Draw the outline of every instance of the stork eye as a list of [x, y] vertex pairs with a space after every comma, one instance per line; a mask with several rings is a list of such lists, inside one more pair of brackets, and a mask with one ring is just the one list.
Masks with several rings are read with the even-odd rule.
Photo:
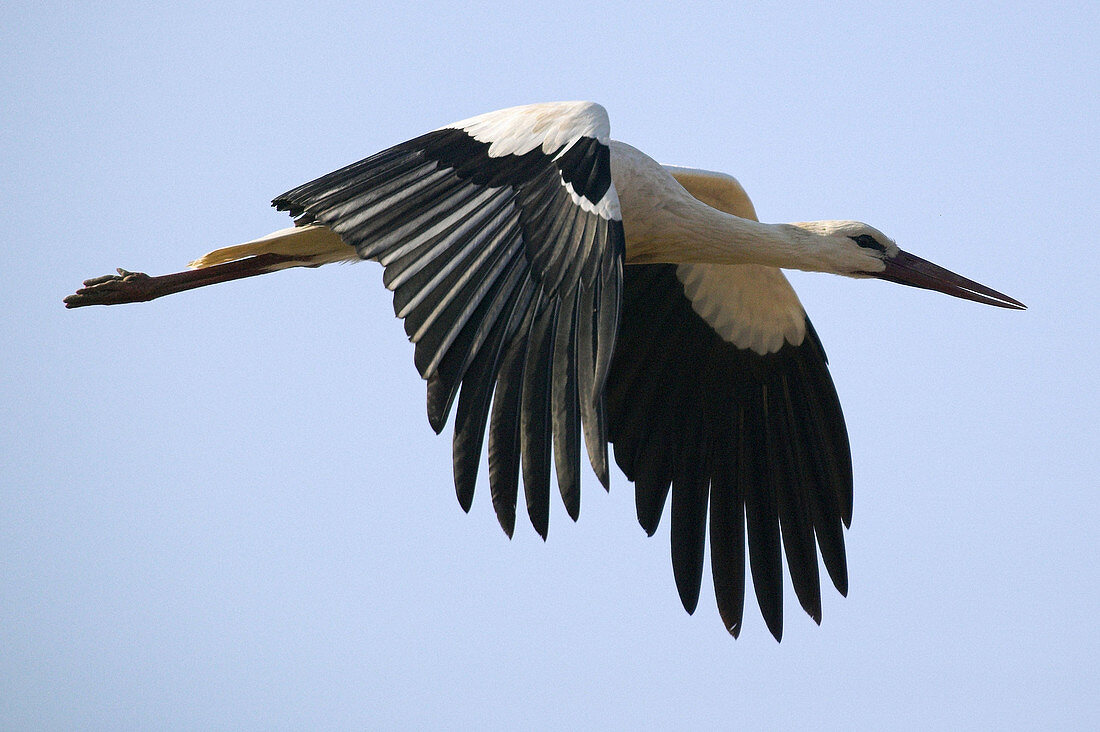
[[875, 238], [867, 234], [861, 234], [863, 235], [848, 237], [850, 238], [861, 247], [871, 249], [882, 252], [885, 252], [885, 245], [876, 240]]

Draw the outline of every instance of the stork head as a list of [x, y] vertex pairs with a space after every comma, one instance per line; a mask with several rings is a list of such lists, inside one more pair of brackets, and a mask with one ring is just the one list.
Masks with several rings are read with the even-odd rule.
[[816, 221], [794, 225], [830, 240], [831, 259], [837, 273], [855, 277], [869, 277], [940, 292], [957, 297], [991, 305], [1013, 309], [1027, 309], [1024, 305], [1013, 298], [900, 249], [893, 240], [869, 225], [854, 221]]

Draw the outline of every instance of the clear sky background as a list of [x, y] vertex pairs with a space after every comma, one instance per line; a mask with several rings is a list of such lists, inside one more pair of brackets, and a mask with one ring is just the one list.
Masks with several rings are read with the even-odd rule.
[[[1095, 3], [802, 4], [482, 3], [62, 3], [8, 2], [0, 28], [0, 165], [5, 221], [0, 252], [0, 727], [7, 729], [251, 729], [475, 724], [499, 727], [862, 726], [1094, 727], [1100, 723], [1098, 490], [1097, 203], [1100, 198], [1100, 14]], [[1028, 312], [1005, 311], [895, 285], [797, 273], [791, 277], [826, 346], [848, 421], [856, 474], [855, 521], [847, 535], [851, 597], [825, 589], [822, 627], [802, 614], [787, 584], [785, 640], [776, 645], [750, 599], [740, 640], [727, 636], [714, 606], [708, 572], [698, 612], [683, 613], [670, 568], [667, 517], [652, 540], [635, 523], [632, 486], [615, 471], [609, 495], [586, 473], [579, 524], [571, 523], [556, 497], [546, 544], [523, 522], [509, 542], [496, 524], [484, 478], [467, 516], [453, 496], [449, 439], [430, 432], [410, 347], [374, 264], [291, 271], [132, 306], [65, 311], [60, 301], [86, 278], [124, 267], [162, 275], [195, 256], [287, 225], [266, 203], [288, 188], [444, 123], [509, 105], [566, 99], [596, 99], [610, 110], [613, 134], [665, 162], [723, 170], [740, 177], [765, 222], [851, 217], [877, 225], [906, 249], [1025, 301]]]

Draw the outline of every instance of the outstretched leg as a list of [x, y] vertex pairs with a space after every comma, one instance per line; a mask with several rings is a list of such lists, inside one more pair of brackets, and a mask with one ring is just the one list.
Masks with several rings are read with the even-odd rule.
[[155, 277], [139, 272], [132, 272], [119, 268], [117, 275], [107, 275], [86, 280], [83, 287], [63, 300], [67, 309], [93, 305], [108, 305], [148, 301], [167, 295], [213, 284], [264, 274], [298, 264], [305, 264], [297, 257], [279, 254], [268, 253], [220, 264]]
[[253, 241], [216, 250], [207, 254], [191, 263], [192, 269], [167, 275], [152, 277], [143, 273], [118, 269], [118, 275], [108, 275], [83, 281], [85, 286], [63, 300], [67, 308], [148, 301], [163, 296], [195, 288], [267, 273], [291, 267], [314, 267], [338, 261], [359, 261], [355, 249], [343, 243], [339, 236], [329, 228], [319, 225], [307, 225], [283, 229]]

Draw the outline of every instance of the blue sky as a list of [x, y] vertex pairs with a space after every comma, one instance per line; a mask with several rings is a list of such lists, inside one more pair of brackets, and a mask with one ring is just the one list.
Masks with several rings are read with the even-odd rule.
[[[5, 204], [0, 375], [0, 728], [248, 728], [481, 725], [522, 727], [823, 726], [1094, 726], [1100, 721], [1097, 538], [1096, 214], [1100, 95], [1096, 50], [1100, 13], [1093, 4], [717, 4], [645, 9], [636, 4], [362, 3], [81, 4], [15, 1], [0, 28], [5, 131], [0, 137], [0, 188]], [[373, 263], [286, 272], [133, 306], [64, 311], [60, 300], [85, 278], [125, 267], [161, 275], [210, 249], [250, 239], [287, 224], [266, 202], [288, 188], [444, 123], [517, 103], [592, 98], [609, 108], [614, 135], [665, 162], [723, 170], [741, 179], [765, 222], [849, 217], [875, 224], [906, 249], [1025, 301], [1031, 309], [1015, 313], [885, 283], [797, 273], [791, 277], [826, 347], [849, 425], [856, 476], [855, 519], [847, 535], [851, 596], [826, 592], [821, 628], [801, 613], [787, 585], [785, 640], [776, 645], [751, 604], [740, 640], [725, 634], [706, 584], [695, 616], [683, 613], [672, 581], [666, 520], [652, 540], [635, 523], [632, 488], [618, 472], [607, 495], [587, 473], [577, 525], [555, 503], [546, 544], [525, 524], [509, 542], [497, 526], [483, 481], [467, 516], [453, 498], [449, 438], [431, 434], [409, 346]]]

